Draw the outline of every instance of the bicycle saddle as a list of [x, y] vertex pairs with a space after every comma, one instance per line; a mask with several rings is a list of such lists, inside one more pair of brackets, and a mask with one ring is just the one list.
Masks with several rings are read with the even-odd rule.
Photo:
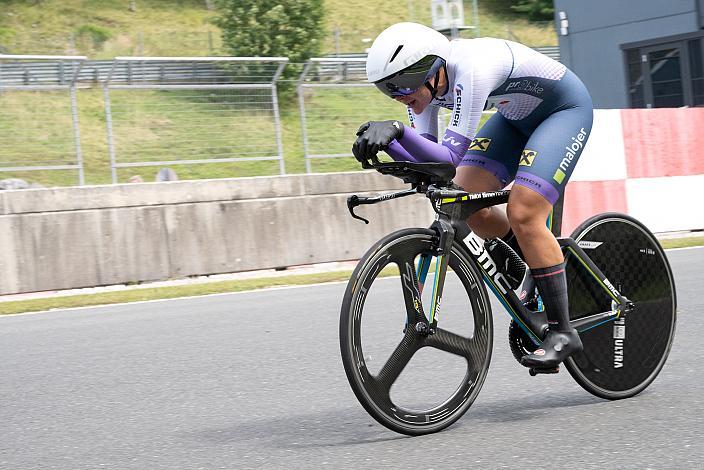
[[384, 162], [373, 165], [374, 168], [381, 173], [391, 175], [402, 179], [405, 183], [409, 183], [414, 185], [423, 184], [427, 185], [432, 184], [438, 186], [449, 186], [454, 178], [456, 171], [455, 167], [449, 163], [423, 163], [401, 162]]

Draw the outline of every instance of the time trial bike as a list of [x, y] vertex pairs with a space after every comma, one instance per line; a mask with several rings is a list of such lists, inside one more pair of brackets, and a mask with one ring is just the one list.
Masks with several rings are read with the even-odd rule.
[[[351, 216], [366, 221], [353, 212], [358, 205], [374, 204], [416, 194], [425, 194], [437, 215], [430, 228], [408, 228], [391, 233], [374, 244], [358, 263], [345, 290], [340, 319], [340, 345], [343, 364], [352, 389], [365, 410], [381, 424], [399, 433], [418, 435], [440, 431], [458, 420], [474, 402], [487, 376], [492, 352], [494, 326], [487, 285], [511, 317], [508, 335], [510, 349], [517, 360], [535, 350], [549, 327], [529, 270], [521, 258], [499, 239], [480, 239], [465, 222], [474, 211], [507, 202], [510, 190], [470, 194], [452, 185], [455, 167], [444, 163], [375, 162], [372, 167], [383, 174], [395, 176], [412, 186], [407, 190], [370, 197], [352, 196], [347, 199]], [[567, 359], [563, 365], [586, 391], [605, 399], [621, 399], [637, 395], [655, 379], [665, 363], [673, 341], [676, 319], [676, 292], [671, 268], [659, 242], [643, 224], [625, 214], [605, 213], [591, 217], [576, 228], [571, 237], [557, 238], [565, 256], [571, 324], [578, 330], [585, 349]], [[531, 375], [558, 372], [558, 368], [550, 370], [530, 370]], [[440, 367], [441, 356], [450, 358], [450, 365]], [[405, 374], [417, 365], [422, 372]], [[427, 386], [422, 393], [415, 391], [418, 384]], [[397, 275], [384, 280], [386, 273]]]

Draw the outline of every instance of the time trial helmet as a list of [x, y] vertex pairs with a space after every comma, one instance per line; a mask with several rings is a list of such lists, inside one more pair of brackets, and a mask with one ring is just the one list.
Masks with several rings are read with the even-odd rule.
[[[449, 54], [450, 42], [443, 34], [429, 27], [417, 23], [403, 22], [392, 25], [381, 32], [372, 45], [367, 56], [366, 67], [367, 79], [386, 95], [392, 97], [409, 95], [431, 80], [446, 63]], [[429, 88], [434, 97], [437, 90], [437, 79], [435, 85]]]

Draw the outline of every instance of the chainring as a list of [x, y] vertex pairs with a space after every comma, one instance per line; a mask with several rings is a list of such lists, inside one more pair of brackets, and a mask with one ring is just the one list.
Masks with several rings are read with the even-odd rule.
[[508, 336], [510, 349], [515, 359], [520, 363], [523, 356], [533, 353], [538, 347], [530, 338], [526, 332], [512, 319], [509, 326], [509, 332]]

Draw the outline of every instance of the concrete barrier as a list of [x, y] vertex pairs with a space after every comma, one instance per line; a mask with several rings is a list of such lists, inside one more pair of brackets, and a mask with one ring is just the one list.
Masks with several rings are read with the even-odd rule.
[[406, 187], [400, 180], [372, 172], [355, 172], [319, 175], [304, 175], [49, 189], [0, 192], [0, 246], [4, 255], [0, 257], [0, 294], [94, 286], [270, 268], [359, 258], [372, 243], [393, 230], [410, 226], [429, 226], [435, 215], [426, 199], [420, 195], [372, 206], [359, 207], [356, 211], [373, 221], [368, 225], [349, 217], [345, 199], [349, 194], [402, 189]]
[[[7, 294], [157, 280], [335, 261], [358, 259], [372, 243], [393, 230], [413, 226], [428, 226], [435, 216], [426, 199], [420, 195], [356, 209], [373, 222], [369, 226], [348, 216], [346, 197], [352, 193], [376, 192], [406, 188], [399, 180], [373, 172], [320, 174], [10, 191], [0, 191], [0, 294]], [[674, 109], [666, 110], [597, 110], [593, 132], [566, 190], [563, 224], [563, 236], [589, 215], [610, 210], [625, 212], [637, 217], [656, 232], [704, 228], [704, 212], [697, 205], [704, 197], [704, 162], [697, 151], [703, 144], [704, 109]]]

